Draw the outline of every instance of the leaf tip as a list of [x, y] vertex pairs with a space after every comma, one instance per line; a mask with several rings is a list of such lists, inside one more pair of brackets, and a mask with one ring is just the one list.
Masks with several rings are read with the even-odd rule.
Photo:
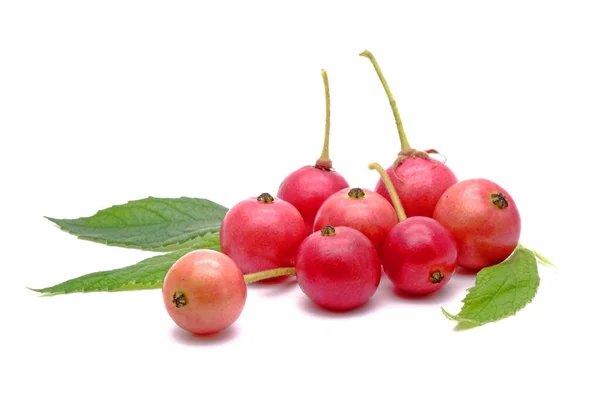
[[542, 254], [538, 251], [534, 249], [529, 248], [525, 248], [527, 247], [521, 245], [523, 248], [531, 252], [535, 258], [537, 262], [547, 266], [552, 267], [558, 272], [558, 268], [556, 264], [552, 262], [549, 258]]
[[57, 294], [50, 291], [48, 290], [51, 288], [34, 289], [36, 288], [24, 287], [27, 289], [37, 293], [43, 296], [47, 296], [55, 294]]
[[453, 321], [457, 321], [458, 323], [459, 319], [458, 316], [451, 314], [442, 307], [440, 307], [442, 312], [446, 318]]

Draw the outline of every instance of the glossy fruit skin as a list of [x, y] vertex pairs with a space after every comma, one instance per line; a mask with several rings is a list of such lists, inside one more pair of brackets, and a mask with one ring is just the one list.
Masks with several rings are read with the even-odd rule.
[[303, 218], [297, 209], [289, 203], [276, 197], [272, 203], [263, 203], [252, 197], [239, 202], [226, 213], [220, 229], [220, 243], [222, 252], [232, 258], [244, 274], [252, 273], [276, 268], [293, 267], [295, 263], [295, 259], [297, 248], [307, 235]]
[[[382, 249], [382, 260], [384, 273], [396, 288], [406, 293], [417, 295], [424, 295], [437, 291], [446, 285], [456, 270], [458, 257], [458, 246], [456, 241], [449, 231], [433, 218], [417, 216], [405, 219], [392, 228], [385, 239]], [[438, 282], [432, 282], [432, 275], [437, 271], [441, 272], [443, 278]], [[435, 275], [438, 279], [441, 275]]]
[[[386, 171], [390, 177], [401, 201], [407, 217], [418, 216], [432, 217], [434, 209], [440, 197], [445, 190], [457, 182], [458, 180], [454, 173], [442, 162], [433, 158], [426, 159], [419, 157], [411, 157], [404, 160], [396, 169], [395, 173], [392, 165]], [[383, 196], [391, 203], [391, 197], [380, 178], [375, 187], [375, 191]]]
[[[245, 305], [247, 294], [247, 289], [244, 279], [243, 274], [231, 258], [217, 251], [205, 249], [190, 252], [183, 256], [174, 263], [165, 276], [162, 288], [163, 299], [166, 310], [175, 323], [184, 330], [197, 334], [206, 334], [215, 333], [229, 327], [238, 319]], [[181, 293], [185, 295], [185, 305], [182, 305]]]
[[[433, 217], [448, 229], [458, 241], [459, 251], [458, 265], [470, 269], [479, 269], [497, 264], [506, 259], [515, 249], [519, 241], [521, 229], [521, 217], [515, 202], [508, 192], [497, 184], [487, 179], [476, 178], [461, 181], [446, 190], [436, 205]], [[495, 193], [502, 193], [505, 197], [507, 204], [506, 208], [500, 208], [493, 202], [491, 196]]]
[[336, 226], [346, 226], [356, 229], [367, 236], [375, 246], [378, 252], [380, 252], [384, 239], [391, 228], [397, 224], [398, 220], [394, 207], [381, 195], [373, 191], [366, 189], [361, 189], [364, 193], [364, 197], [360, 198], [352, 198], [347, 194], [354, 189], [346, 188], [335, 193], [325, 200], [317, 213], [313, 229], [315, 232], [328, 225]]
[[306, 238], [298, 249], [296, 268], [296, 275], [298, 284], [302, 291], [316, 304], [325, 309], [337, 311], [346, 311], [365, 305], [378, 288], [382, 276], [380, 259], [374, 246], [366, 236], [353, 228], [345, 227], [335, 227], [335, 236], [322, 236], [321, 231], [315, 232]]
[[341, 189], [349, 187], [348, 183], [344, 177], [336, 171], [319, 168], [312, 166], [304, 166], [288, 175], [282, 182], [277, 193], [277, 197], [289, 202], [296, 207], [304, 219], [306, 228], [307, 235], [313, 232], [314, 218], [319, 208], [328, 197]]

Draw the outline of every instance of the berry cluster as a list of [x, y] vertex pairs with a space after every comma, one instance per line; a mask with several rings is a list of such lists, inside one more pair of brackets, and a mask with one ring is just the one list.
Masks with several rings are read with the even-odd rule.
[[329, 90], [327, 74], [322, 71], [326, 97], [326, 129], [322, 154], [314, 165], [301, 167], [283, 180], [275, 197], [268, 193], [240, 201], [227, 212], [220, 228], [221, 252], [206, 249], [192, 251], [176, 261], [165, 276], [162, 290], [165, 307], [172, 318], [181, 328], [197, 334], [215, 333], [233, 324], [241, 314], [246, 302], [248, 283], [294, 275], [302, 292], [316, 304], [327, 310], [346, 311], [365, 305], [377, 290], [384, 274], [397, 290], [414, 295], [430, 294], [445, 286], [459, 266], [476, 270], [498, 264], [507, 258], [517, 247], [521, 230], [519, 212], [509, 192], [487, 179], [459, 180], [445, 163], [431, 157], [435, 150], [417, 151], [408, 144], [393, 96], [373, 55], [367, 50], [360, 55], [370, 59], [390, 100], [402, 147], [394, 162], [386, 171], [377, 162], [368, 165], [381, 175], [374, 189], [351, 187], [341, 174], [333, 170], [329, 152]]

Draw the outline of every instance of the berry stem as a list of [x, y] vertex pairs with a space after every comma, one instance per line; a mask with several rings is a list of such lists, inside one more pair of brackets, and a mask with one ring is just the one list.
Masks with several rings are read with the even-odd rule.
[[317, 168], [332, 169], [332, 162], [329, 155], [329, 148], [330, 126], [330, 97], [328, 76], [326, 70], [322, 69], [321, 74], [323, 81], [325, 93], [326, 108], [325, 129], [324, 141], [321, 155], [320, 156], [315, 165]]
[[386, 93], [393, 112], [401, 144], [401, 151], [404, 150], [411, 149], [410, 145], [407, 139], [400, 116], [395, 100], [391, 91], [374, 55], [368, 50], [364, 50], [360, 55], [369, 59], [374, 67]]
[[395, 210], [397, 215], [400, 222], [406, 219], [406, 215], [399, 197], [388, 174], [386, 172], [378, 163], [370, 163], [368, 166], [370, 170], [374, 169], [381, 175], [381, 179], [389, 193]]
[[289, 275], [295, 275], [295, 267], [289, 268], [279, 268], [263, 271], [258, 272], [244, 275], [244, 280], [246, 284], [250, 284], [261, 280]]

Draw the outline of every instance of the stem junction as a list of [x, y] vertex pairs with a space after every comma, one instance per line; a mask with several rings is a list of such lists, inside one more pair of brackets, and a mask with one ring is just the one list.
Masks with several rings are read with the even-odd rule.
[[380, 175], [381, 179], [389, 193], [395, 210], [399, 221], [400, 222], [407, 218], [401, 202], [399, 197], [389, 176], [383, 168], [377, 163], [370, 163], [367, 167], [371, 170], [375, 169]]

